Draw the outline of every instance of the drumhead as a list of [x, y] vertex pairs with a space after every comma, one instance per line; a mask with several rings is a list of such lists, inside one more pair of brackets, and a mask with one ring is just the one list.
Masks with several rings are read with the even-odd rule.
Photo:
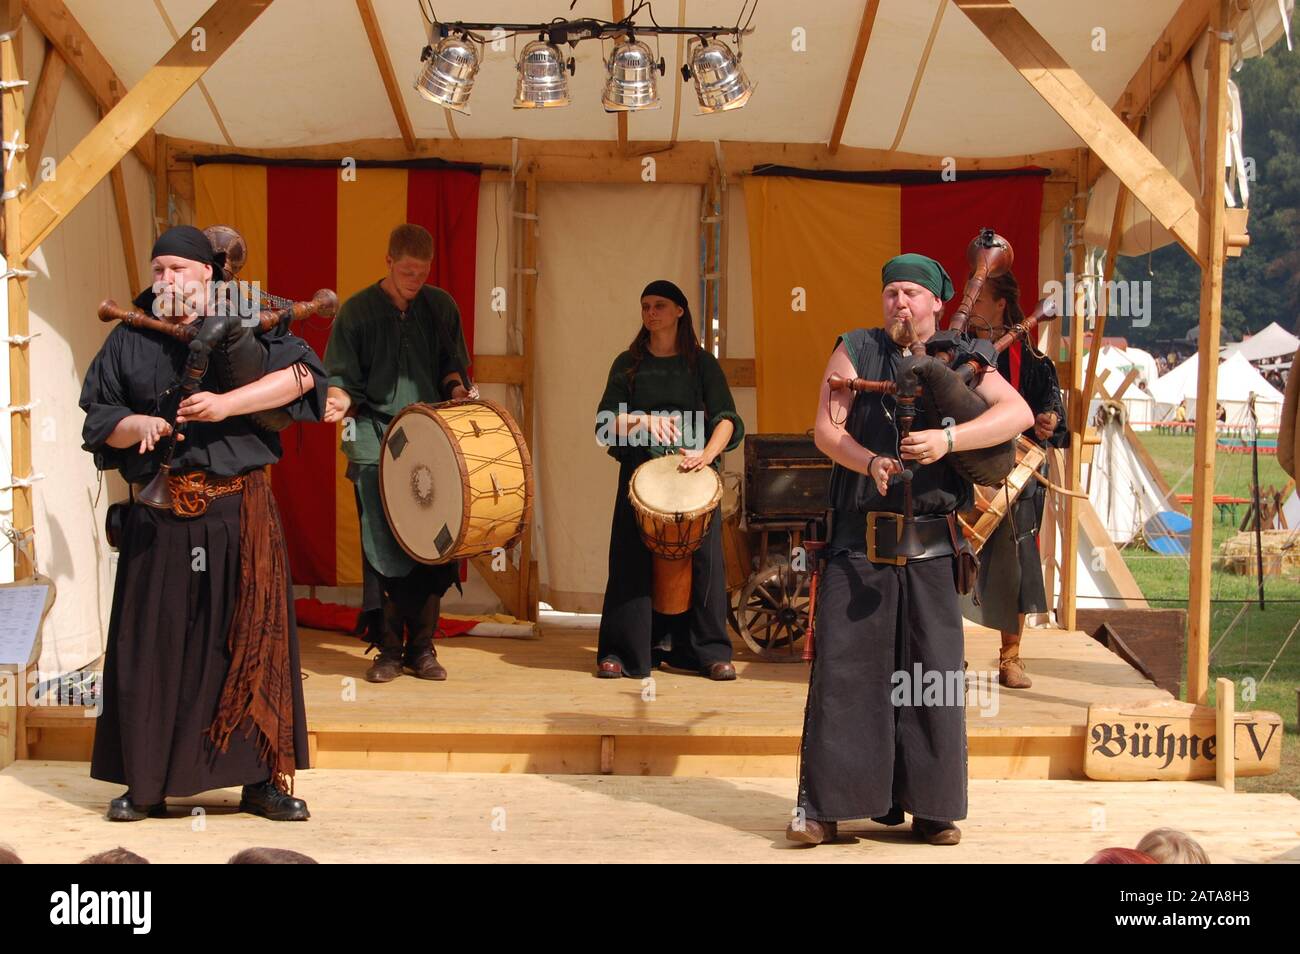
[[406, 408], [393, 419], [385, 435], [381, 452], [380, 487], [387, 519], [395, 537], [413, 558], [428, 563], [437, 562], [454, 549], [460, 539], [466, 508], [462, 463], [449, 433], [438, 419], [433, 406], [417, 404]]
[[631, 499], [649, 511], [662, 514], [695, 513], [710, 510], [717, 506], [722, 494], [721, 480], [712, 467], [703, 467], [695, 471], [685, 472], [679, 470], [681, 455], [669, 455], [643, 463], [634, 471], [629, 487]]

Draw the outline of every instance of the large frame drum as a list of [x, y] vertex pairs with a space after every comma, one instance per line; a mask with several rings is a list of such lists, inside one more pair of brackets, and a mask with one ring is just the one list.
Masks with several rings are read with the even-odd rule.
[[686, 612], [690, 608], [693, 553], [699, 548], [708, 532], [723, 495], [722, 480], [710, 466], [687, 472], [680, 471], [681, 455], [669, 455], [645, 462], [636, 468], [629, 483], [628, 494], [643, 542], [653, 555], [653, 609], [661, 614], [674, 615]]
[[529, 524], [533, 498], [532, 460], [521, 432], [506, 410], [493, 402], [479, 399], [433, 404], [412, 404], [394, 417], [385, 433], [380, 460], [380, 486], [385, 514], [396, 539], [411, 558], [425, 564], [446, 563], [513, 546]]

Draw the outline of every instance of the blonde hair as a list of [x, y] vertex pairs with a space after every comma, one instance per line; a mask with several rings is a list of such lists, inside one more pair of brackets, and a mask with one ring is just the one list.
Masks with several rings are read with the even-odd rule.
[[1146, 853], [1161, 864], [1209, 864], [1210, 860], [1202, 847], [1197, 842], [1184, 832], [1168, 828], [1158, 828], [1146, 834], [1137, 845], [1137, 850]]

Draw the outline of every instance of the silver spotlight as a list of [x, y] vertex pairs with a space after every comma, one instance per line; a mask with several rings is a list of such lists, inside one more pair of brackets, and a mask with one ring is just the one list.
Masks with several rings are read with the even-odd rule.
[[616, 45], [606, 65], [607, 81], [602, 101], [607, 112], [631, 111], [656, 108], [660, 106], [655, 75], [656, 70], [662, 74], [665, 69], [663, 60], [656, 62], [650, 49], [647, 45], [630, 37]]
[[567, 69], [569, 76], [575, 71], [572, 57], [566, 62], [556, 45], [540, 40], [525, 45], [516, 68], [519, 74], [514, 102], [514, 108], [541, 108], [566, 106], [570, 104]]
[[683, 67], [684, 79], [693, 77], [701, 114], [715, 113], [743, 107], [751, 96], [754, 86], [748, 79], [740, 63], [740, 58], [722, 41], [715, 37], [707, 41], [697, 37], [692, 39], [688, 51], [688, 66]]
[[478, 53], [472, 41], [466, 37], [446, 36], [432, 47], [425, 47], [422, 57], [423, 66], [413, 85], [420, 95], [431, 102], [469, 115], [468, 101], [480, 63]]

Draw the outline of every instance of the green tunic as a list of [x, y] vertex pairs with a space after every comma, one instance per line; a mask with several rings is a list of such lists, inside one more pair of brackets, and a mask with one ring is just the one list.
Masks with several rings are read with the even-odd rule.
[[342, 448], [349, 461], [348, 475], [357, 488], [363, 550], [371, 565], [385, 577], [405, 577], [416, 565], [396, 541], [385, 517], [379, 488], [378, 471], [383, 435], [390, 420], [412, 403], [441, 403], [443, 377], [457, 371], [468, 384], [469, 360], [456, 301], [445, 290], [426, 284], [404, 312], [399, 311], [377, 282], [353, 295], [342, 305], [333, 325], [325, 354], [329, 386], [345, 389], [353, 399], [349, 413], [355, 420], [355, 428], [344, 429]]
[[[608, 445], [608, 453], [618, 460], [639, 462], [674, 452], [681, 446], [702, 450], [720, 421], [731, 420], [734, 430], [725, 450], [731, 450], [739, 445], [744, 435], [744, 424], [737, 412], [725, 375], [717, 358], [700, 348], [694, 373], [683, 355], [659, 357], [647, 353], [641, 361], [633, 382], [629, 383], [627, 372], [633, 363], [630, 351], [621, 353], [613, 363], [597, 413], [596, 432], [599, 440]], [[643, 430], [630, 439], [648, 442], [637, 446], [621, 446], [613, 425], [618, 413], [657, 413], [682, 413], [682, 437], [672, 446], [652, 444]], [[721, 468], [720, 454], [713, 466]]]

